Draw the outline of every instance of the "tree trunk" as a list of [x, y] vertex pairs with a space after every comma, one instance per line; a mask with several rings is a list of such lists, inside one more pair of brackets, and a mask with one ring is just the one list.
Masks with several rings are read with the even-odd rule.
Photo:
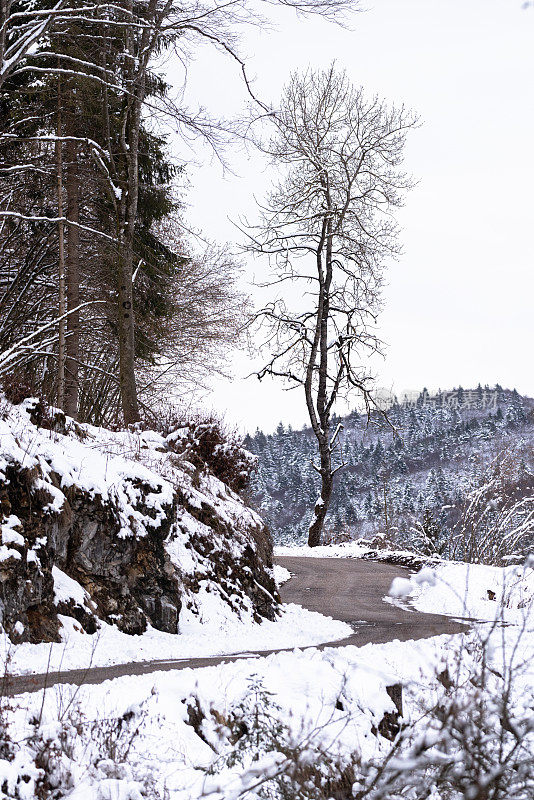
[[[66, 162], [66, 176], [65, 185], [67, 200], [67, 218], [68, 222], [67, 237], [66, 282], [67, 305], [69, 314], [67, 318], [66, 352], [65, 367], [65, 413], [76, 419], [78, 411], [79, 375], [79, 327], [80, 321], [78, 308], [80, 301], [79, 236], [79, 174], [77, 160], [77, 142], [67, 139], [65, 146]], [[73, 135], [73, 117], [75, 110], [71, 101], [67, 117], [67, 135]]]
[[137, 389], [134, 365], [135, 361], [134, 326], [132, 273], [132, 259], [126, 244], [121, 249], [118, 300], [119, 298], [119, 316], [120, 386], [123, 415], [125, 424], [129, 425], [139, 421], [140, 417], [137, 393]]
[[[59, 262], [58, 266], [59, 288], [58, 304], [59, 316], [58, 366], [57, 373], [57, 403], [59, 408], [64, 409], [65, 405], [65, 328], [66, 324], [65, 315], [67, 308], [65, 293], [65, 253], [64, 230], [63, 222], [58, 222], [59, 248]], [[56, 145], [57, 177], [57, 201], [58, 217], [63, 217], [63, 180], [62, 175], [63, 169], [61, 147], [61, 142], [57, 140]], [[58, 120], [58, 131], [61, 125]]]
[[323, 441], [319, 443], [321, 462], [321, 491], [320, 496], [315, 504], [312, 521], [309, 528], [308, 535], [308, 545], [311, 547], [319, 546], [321, 542], [321, 537], [331, 498], [333, 486], [333, 481], [331, 457], [328, 438], [326, 436]]
[[[127, 32], [126, 50], [131, 56], [127, 65], [127, 79], [130, 89], [130, 97], [125, 107], [125, 122], [121, 139], [122, 151], [124, 187], [120, 204], [119, 243], [118, 308], [119, 354], [120, 360], [119, 371], [121, 399], [124, 421], [126, 425], [137, 423], [140, 419], [135, 370], [135, 327], [133, 297], [133, 266], [135, 227], [137, 215], [139, 184], [138, 163], [139, 137], [141, 121], [141, 109], [145, 91], [146, 69], [139, 64], [139, 73], [136, 74], [135, 62], [139, 60], [133, 31]], [[141, 36], [141, 53], [145, 51], [147, 30]], [[131, 2], [128, 7], [134, 8]]]
[[[332, 223], [330, 218], [327, 214], [324, 221], [322, 242], [326, 243], [325, 263], [323, 272], [321, 257], [318, 253], [318, 273], [320, 288], [317, 325], [318, 333], [318, 351], [319, 359], [318, 370], [317, 415], [320, 424], [313, 427], [318, 443], [320, 459], [321, 494], [314, 508], [313, 518], [308, 533], [308, 546], [313, 547], [320, 545], [321, 537], [331, 498], [333, 486], [333, 478], [332, 461], [329, 432], [330, 428], [330, 413], [327, 395], [328, 365], [328, 324], [330, 312], [330, 291], [332, 279]], [[327, 192], [327, 202], [330, 207], [329, 195]]]
[[135, 226], [137, 215], [138, 191], [138, 158], [140, 115], [140, 102], [135, 98], [129, 119], [127, 163], [127, 194], [122, 203], [124, 221], [119, 238], [120, 257], [118, 302], [119, 320], [120, 380], [121, 399], [125, 425], [137, 423], [140, 419], [135, 371], [135, 326], [133, 300], [133, 267]]
[[[66, 321], [64, 317], [66, 310], [65, 281], [64, 229], [64, 224], [61, 220], [58, 224], [59, 247], [58, 260], [58, 270], [59, 286], [58, 307], [60, 320], [59, 324], [58, 345], [57, 397], [58, 407], [64, 410], [65, 400], [65, 337]], [[57, 139], [55, 144], [56, 156], [57, 186], [58, 218], [63, 218], [63, 182], [62, 143], [60, 139], [62, 130], [61, 117], [61, 85], [58, 80], [58, 94]]]
[[[149, 0], [145, 11], [147, 23], [138, 39], [138, 32], [132, 27], [126, 30], [125, 51], [128, 56], [125, 67], [125, 82], [130, 90], [125, 105], [121, 139], [122, 159], [122, 194], [119, 206], [119, 229], [118, 233], [119, 247], [118, 319], [120, 364], [119, 368], [121, 401], [125, 425], [139, 422], [140, 416], [135, 371], [135, 326], [133, 300], [134, 242], [139, 190], [139, 145], [142, 105], [145, 98], [148, 63], [151, 54], [158, 40], [158, 36], [165, 14], [157, 11], [158, 5], [157, 0]], [[131, 15], [134, 10], [133, 0], [128, 0], [127, 9]]]

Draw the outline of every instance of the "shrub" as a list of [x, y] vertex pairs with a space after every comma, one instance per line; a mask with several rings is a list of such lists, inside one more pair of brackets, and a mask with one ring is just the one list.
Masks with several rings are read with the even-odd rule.
[[514, 561], [519, 564], [534, 548], [534, 478], [524, 463], [520, 446], [514, 446], [500, 453], [483, 473], [478, 486], [469, 493], [463, 506], [459, 510], [459, 518], [453, 531], [451, 556], [472, 563], [502, 565]]
[[34, 390], [26, 380], [16, 373], [10, 373], [3, 376], [2, 381], [2, 388], [7, 400], [14, 405], [18, 405], [28, 398], [35, 396]]
[[260, 800], [350, 800], [359, 758], [351, 753], [346, 757], [336, 756], [322, 740], [323, 725], [296, 737], [282, 717], [282, 711], [257, 676], [251, 676], [245, 696], [224, 714], [212, 707], [208, 712], [203, 712], [198, 698], [194, 697], [194, 712], [189, 714], [190, 721], [199, 736], [211, 746], [218, 755], [209, 767], [205, 767], [204, 797], [214, 800], [218, 798], [238, 798]]
[[257, 464], [257, 458], [244, 449], [237, 434], [224, 429], [220, 421], [215, 418], [210, 418], [204, 421], [187, 423], [177, 427], [174, 431], [167, 436], [167, 441], [173, 451], [183, 456], [198, 469], [202, 471], [208, 470], [235, 492], [240, 493], [247, 487], [252, 473], [255, 469]]

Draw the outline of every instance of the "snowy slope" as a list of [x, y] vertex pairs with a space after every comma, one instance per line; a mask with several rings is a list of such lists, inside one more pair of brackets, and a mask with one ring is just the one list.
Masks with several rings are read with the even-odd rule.
[[[431, 765], [432, 743], [439, 744], [439, 733], [433, 728], [432, 709], [446, 704], [449, 690], [443, 686], [441, 675], [458, 673], [460, 699], [470, 686], [469, 676], [477, 676], [480, 638], [476, 632], [464, 642], [461, 636], [337, 649], [296, 651], [209, 668], [118, 679], [96, 686], [52, 688], [43, 699], [41, 693], [16, 697], [10, 712], [10, 727], [19, 761], [0, 761], [4, 774], [30, 776], [19, 797], [30, 798], [38, 773], [32, 760], [42, 749], [42, 741], [58, 741], [59, 751], [68, 750], [59, 767], [53, 762], [56, 778], [69, 788], [65, 796], [79, 800], [139, 800], [142, 796], [186, 800], [204, 797], [223, 800], [329, 796], [317, 793], [297, 794], [295, 764], [317, 766], [325, 782], [355, 766], [373, 776], [373, 766], [390, 757], [396, 745], [379, 733], [384, 719], [398, 712], [386, 688], [401, 684], [406, 745], [394, 754], [401, 774], [411, 775], [417, 764], [409, 743], [427, 740], [424, 756]], [[508, 629], [505, 640], [497, 635], [489, 663], [497, 673], [514, 660], [525, 665], [513, 687], [513, 702], [519, 718], [527, 713], [534, 668], [532, 639], [518, 642], [514, 629]], [[262, 783], [271, 776], [268, 795], [253, 789], [259, 778]], [[109, 720], [115, 720], [113, 748], [109, 744]], [[499, 678], [492, 676], [488, 691], [498, 691]], [[127, 759], [116, 757], [125, 749], [125, 741], [129, 743]], [[527, 733], [525, 745], [534, 747], [531, 734]]]
[[112, 431], [78, 424], [30, 399], [15, 407], [3, 399], [0, 410], [0, 496], [2, 500], [2, 528], [0, 584], [4, 659], [9, 657], [11, 670], [23, 672], [73, 668], [161, 658], [182, 658], [313, 644], [349, 635], [349, 626], [293, 606], [281, 608], [272, 566], [272, 546], [261, 519], [214, 473], [186, 459], [177, 445], [177, 433], [165, 437], [152, 431]]

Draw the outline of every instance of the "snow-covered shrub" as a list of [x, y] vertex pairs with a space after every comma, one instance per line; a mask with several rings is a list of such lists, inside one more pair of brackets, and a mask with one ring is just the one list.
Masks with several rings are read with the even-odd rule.
[[20, 741], [12, 742], [2, 727], [0, 731], [0, 793], [3, 800], [58, 800], [66, 796], [83, 800], [159, 800], [162, 796], [158, 788], [153, 769], [141, 764], [132, 757], [134, 747], [146, 718], [146, 711], [141, 707], [135, 706], [118, 716], [103, 716], [89, 720], [75, 694], [51, 718], [41, 712], [27, 721], [27, 735]]
[[205, 717], [196, 697], [195, 720], [200, 734], [219, 755], [207, 768], [202, 797], [213, 798], [245, 798], [261, 800], [342, 800], [351, 798], [351, 788], [355, 780], [357, 756], [349, 753], [343, 756], [333, 754], [322, 740], [323, 724], [311, 730], [292, 731], [280, 708], [257, 676], [253, 676], [243, 699], [235, 704], [224, 714], [212, 707]]
[[434, 798], [485, 800], [528, 800], [534, 796], [534, 726], [533, 722], [534, 692], [523, 676], [524, 666], [519, 658], [501, 659], [502, 653], [497, 656], [491, 638], [493, 631], [486, 636], [459, 648], [450, 662], [436, 677], [439, 690], [431, 690], [419, 698], [419, 715], [410, 725], [403, 728], [388, 755], [367, 764], [353, 790], [352, 797], [358, 800], [390, 800]]
[[418, 553], [429, 556], [442, 556], [446, 552], [448, 545], [448, 540], [444, 537], [440, 527], [435, 520], [431, 510], [425, 509], [421, 520], [416, 520], [410, 531], [411, 535], [410, 540], [411, 547]]
[[257, 457], [245, 450], [237, 434], [225, 430], [221, 422], [213, 417], [204, 421], [189, 423], [177, 428], [167, 436], [167, 441], [175, 452], [181, 454], [200, 471], [209, 470], [220, 480], [231, 488], [236, 494], [242, 492], [247, 486], [251, 475], [257, 464]]

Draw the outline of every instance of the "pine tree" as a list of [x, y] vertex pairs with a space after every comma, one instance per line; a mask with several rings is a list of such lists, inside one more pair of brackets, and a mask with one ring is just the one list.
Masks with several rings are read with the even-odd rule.
[[415, 543], [418, 549], [426, 555], [439, 555], [444, 551], [445, 545], [442, 540], [440, 528], [435, 521], [431, 509], [425, 508], [421, 522], [414, 528], [415, 538]]

